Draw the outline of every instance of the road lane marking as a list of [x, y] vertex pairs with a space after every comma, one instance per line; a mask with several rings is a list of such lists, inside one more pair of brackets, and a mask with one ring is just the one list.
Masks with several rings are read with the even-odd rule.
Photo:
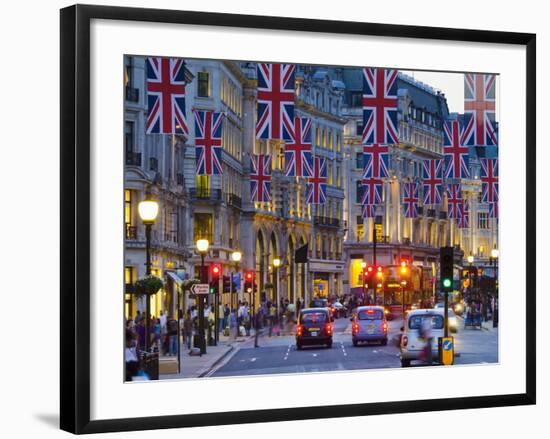
[[292, 345], [288, 345], [288, 348], [285, 354], [284, 359], [285, 360], [287, 360], [289, 355], [289, 353], [292, 347]]
[[255, 362], [256, 360], [256, 358], [254, 357], [250, 359], [251, 362]]
[[343, 355], [346, 356], [347, 356], [347, 355], [343, 342], [340, 342], [342, 351], [343, 351]]

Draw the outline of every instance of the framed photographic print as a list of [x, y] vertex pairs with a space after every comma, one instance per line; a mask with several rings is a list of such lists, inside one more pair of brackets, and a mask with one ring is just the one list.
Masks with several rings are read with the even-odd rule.
[[[535, 404], [535, 35], [517, 33], [210, 13], [77, 5], [61, 10], [61, 428], [74, 433], [86, 433]], [[212, 394], [237, 395], [232, 398], [211, 398]], [[154, 397], [156, 404], [135, 404]], [[330, 387], [354, 391], [331, 392]]]

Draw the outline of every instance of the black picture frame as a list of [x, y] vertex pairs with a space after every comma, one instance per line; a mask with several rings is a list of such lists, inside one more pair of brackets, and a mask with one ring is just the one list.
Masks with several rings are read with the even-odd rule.
[[[536, 34], [366, 23], [182, 11], [81, 5], [76, 5], [61, 10], [60, 49], [61, 129], [61, 281], [60, 302], [61, 326], [60, 425], [62, 429], [77, 434], [137, 430], [296, 420], [332, 417], [342, 417], [535, 404], [536, 398], [536, 170]], [[216, 413], [187, 414], [125, 419], [90, 420], [90, 203], [90, 23], [93, 19], [116, 20], [301, 31], [470, 42], [499, 43], [524, 46], [526, 50], [526, 177], [526, 295], [526, 392], [518, 394], [326, 406]]]

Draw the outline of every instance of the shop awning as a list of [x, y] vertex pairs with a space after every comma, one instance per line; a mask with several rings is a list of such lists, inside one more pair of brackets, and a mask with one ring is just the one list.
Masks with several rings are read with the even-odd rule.
[[168, 277], [170, 277], [174, 282], [177, 286], [181, 286], [183, 282], [183, 278], [182, 280], [176, 273], [169, 271], [165, 272], [167, 273]]

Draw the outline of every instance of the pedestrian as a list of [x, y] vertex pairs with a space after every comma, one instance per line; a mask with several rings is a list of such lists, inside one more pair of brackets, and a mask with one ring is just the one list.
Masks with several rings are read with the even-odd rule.
[[184, 339], [187, 346], [187, 350], [191, 348], [191, 344], [193, 332], [193, 323], [191, 318], [191, 314], [190, 310], [188, 310], [185, 315], [183, 323], [183, 329]]
[[135, 319], [135, 323], [138, 324], [143, 318], [143, 316], [141, 312], [139, 311], [141, 310], [137, 310], [137, 312], [134, 321]]
[[272, 304], [269, 308], [269, 316], [268, 320], [269, 324], [269, 337], [273, 336], [272, 335], [274, 325], [276, 321], [277, 315], [277, 310], [276, 305]]
[[249, 311], [248, 304], [246, 301], [243, 306], [243, 322], [245, 329], [246, 333], [246, 337], [250, 335], [251, 324], [251, 320]]
[[[215, 315], [214, 311], [210, 310], [209, 311], [207, 318], [208, 325], [209, 329], [209, 339], [212, 339], [213, 337], [212, 335], [215, 330]], [[212, 343], [212, 340], [209, 341]]]
[[229, 324], [229, 318], [231, 310], [227, 304], [225, 304], [223, 310], [223, 329], [228, 328]]
[[153, 328], [152, 341], [151, 346], [157, 350], [159, 352], [161, 352], [161, 329], [160, 318], [159, 320], [158, 318], [154, 320]]
[[146, 328], [145, 328], [143, 319], [142, 317], [136, 325], [135, 324], [135, 329], [138, 339], [137, 338], [138, 343], [138, 347], [139, 351], [145, 351], [146, 339]]
[[424, 350], [425, 360], [428, 365], [431, 365], [433, 361], [431, 343], [432, 345], [432, 317], [424, 317], [421, 322], [420, 331], [420, 336], [424, 339], [425, 345]]
[[257, 348], [259, 347], [258, 342], [259, 337], [262, 329], [262, 319], [263, 315], [262, 313], [261, 306], [257, 311], [253, 317], [254, 321], [255, 336], [254, 339], [254, 347]]
[[133, 377], [138, 374], [139, 367], [139, 363], [137, 351], [137, 334], [130, 329], [126, 329], [126, 336], [125, 359], [125, 375], [126, 381], [132, 381]]
[[230, 310], [229, 321], [229, 326], [231, 335], [237, 340], [239, 329], [238, 321], [237, 317], [237, 313], [235, 309]]
[[178, 349], [178, 323], [174, 318], [167, 320], [167, 334], [169, 342], [168, 355], [171, 356], [176, 356]]

